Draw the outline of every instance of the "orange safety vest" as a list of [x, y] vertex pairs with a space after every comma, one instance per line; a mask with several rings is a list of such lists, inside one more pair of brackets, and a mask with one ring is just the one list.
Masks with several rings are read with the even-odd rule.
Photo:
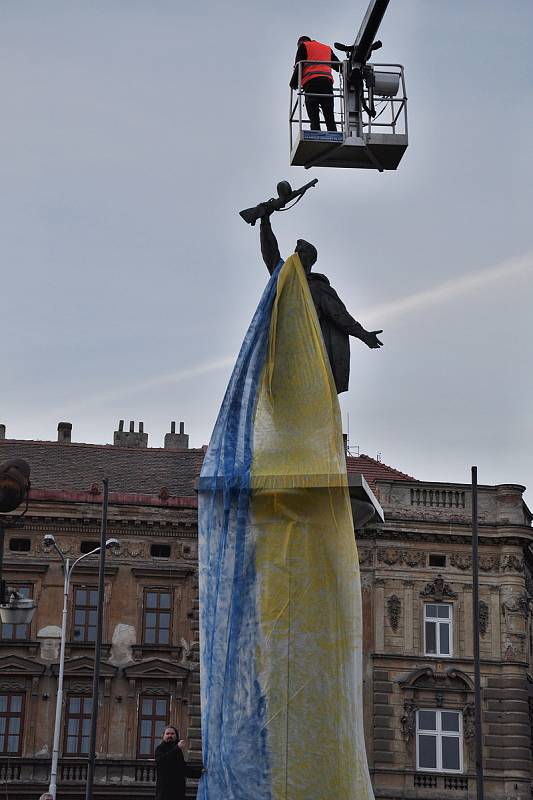
[[[304, 63], [302, 71], [302, 78], [301, 82], [302, 86], [311, 80], [318, 77], [325, 77], [333, 82], [332, 70], [329, 63], [321, 64], [310, 64]], [[305, 43], [307, 54], [307, 61], [318, 61], [331, 62], [332, 58], [332, 52], [330, 47], [317, 41], [306, 41]]]

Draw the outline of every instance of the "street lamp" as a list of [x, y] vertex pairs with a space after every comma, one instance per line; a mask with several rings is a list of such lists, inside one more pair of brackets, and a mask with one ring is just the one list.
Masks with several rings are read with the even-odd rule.
[[[87, 557], [100, 553], [101, 545], [91, 551], [82, 555], [71, 564], [69, 559], [67, 559], [51, 533], [44, 536], [44, 544], [54, 548], [62, 560], [64, 568], [64, 585], [60, 651], [59, 670], [57, 690], [52, 759], [49, 792], [55, 800], [57, 788], [57, 776], [59, 753], [59, 746], [62, 712], [64, 669], [69, 593], [71, 575], [78, 564]], [[105, 541], [105, 548], [116, 546], [119, 542], [114, 537]]]
[[[25, 499], [26, 507], [21, 517], [26, 513], [28, 506], [30, 486], [30, 467], [27, 462], [21, 459], [13, 459], [0, 464], [0, 512], [7, 513], [14, 511]], [[2, 578], [5, 531], [5, 526], [0, 522], [0, 619], [3, 624], [29, 624], [32, 620], [36, 605], [35, 601], [26, 598], [22, 598], [16, 590], [8, 587]]]

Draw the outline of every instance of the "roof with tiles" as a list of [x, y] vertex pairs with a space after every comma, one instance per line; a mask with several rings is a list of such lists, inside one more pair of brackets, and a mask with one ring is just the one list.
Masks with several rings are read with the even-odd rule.
[[25, 459], [30, 464], [32, 485], [35, 489], [78, 490], [90, 490], [92, 485], [107, 477], [111, 491], [151, 494], [158, 495], [164, 486], [171, 496], [191, 496], [195, 494], [194, 481], [199, 473], [204, 456], [204, 449], [125, 448], [113, 445], [103, 445], [44, 441], [4, 440], [0, 442], [0, 461], [16, 458]]
[[[110, 491], [125, 493], [141, 493], [147, 495], [158, 495], [164, 486], [171, 497], [195, 496], [194, 482], [200, 471], [205, 452], [205, 448], [177, 449], [151, 448], [131, 448], [112, 445], [106, 445], [6, 439], [0, 441], [0, 462], [13, 458], [24, 458], [31, 466], [32, 488], [44, 490], [66, 490], [89, 491], [93, 485], [108, 476]], [[414, 478], [366, 455], [347, 456], [347, 469], [349, 473], [361, 473], [372, 487], [379, 480], [414, 480]]]
[[364, 454], [357, 456], [347, 456], [346, 460], [348, 473], [362, 473], [368, 484], [372, 487], [378, 480], [395, 481], [409, 481], [418, 480], [411, 476], [385, 464]]

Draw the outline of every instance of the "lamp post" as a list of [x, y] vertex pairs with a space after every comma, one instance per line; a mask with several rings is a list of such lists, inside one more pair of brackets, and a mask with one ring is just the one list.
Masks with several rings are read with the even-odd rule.
[[[68, 613], [68, 600], [71, 576], [77, 565], [86, 558], [98, 554], [101, 550], [101, 545], [91, 551], [82, 555], [71, 564], [57, 544], [53, 535], [47, 534], [44, 538], [44, 543], [54, 548], [62, 560], [64, 568], [64, 584], [59, 669], [56, 704], [51, 771], [49, 787], [49, 792], [52, 796], [56, 800], [57, 782], [57, 775], [62, 712], [64, 672], [65, 651]], [[105, 541], [105, 548], [118, 544], [118, 539], [110, 539]]]
[[[21, 459], [13, 459], [0, 464], [0, 512], [7, 513], [15, 510], [25, 499], [26, 507], [21, 517], [26, 513], [28, 506], [30, 486], [30, 467], [27, 462]], [[0, 621], [5, 624], [30, 624], [35, 610], [36, 604], [33, 600], [20, 597], [16, 590], [7, 587], [2, 577], [3, 569], [3, 558], [5, 534], [5, 527], [0, 520]]]
[[475, 751], [476, 773], [476, 784], [477, 800], [484, 800], [483, 752], [482, 713], [481, 694], [480, 655], [479, 596], [479, 567], [478, 544], [478, 483], [477, 466], [472, 466], [471, 470], [472, 482], [472, 561], [473, 583], [473, 623], [474, 657], [475, 712]]

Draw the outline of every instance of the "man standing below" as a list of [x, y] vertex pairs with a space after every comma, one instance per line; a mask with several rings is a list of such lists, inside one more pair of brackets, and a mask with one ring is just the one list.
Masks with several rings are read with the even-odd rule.
[[298, 41], [298, 46], [293, 73], [290, 83], [292, 89], [298, 89], [299, 62], [325, 62], [323, 63], [304, 63], [302, 67], [301, 85], [305, 92], [305, 103], [311, 126], [311, 130], [320, 130], [320, 121], [319, 112], [321, 108], [328, 131], [336, 131], [334, 112], [333, 80], [332, 69], [340, 70], [341, 63], [330, 47], [307, 36], [301, 36]]
[[[350, 365], [350, 352], [349, 335], [358, 338], [370, 348], [375, 349], [382, 347], [382, 343], [378, 337], [382, 330], [368, 331], [350, 315], [345, 306], [325, 275], [310, 271], [317, 259], [317, 251], [313, 244], [298, 238], [294, 252], [298, 254], [307, 279], [312, 298], [316, 309], [337, 392], [341, 393], [348, 390]], [[281, 258], [276, 237], [273, 232], [269, 214], [261, 217], [260, 240], [262, 257], [271, 275]]]
[[156, 770], [156, 800], [186, 800], [186, 777], [200, 777], [202, 770], [201, 765], [192, 765], [185, 762], [182, 750], [186, 745], [185, 740], [179, 740], [178, 730], [173, 726], [167, 726], [164, 731], [162, 741], [157, 747], [155, 752]]

